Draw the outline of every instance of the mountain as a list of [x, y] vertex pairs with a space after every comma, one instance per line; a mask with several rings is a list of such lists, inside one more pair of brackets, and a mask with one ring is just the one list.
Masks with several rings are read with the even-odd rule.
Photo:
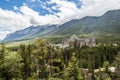
[[[81, 34], [89, 32], [87, 31], [92, 27], [90, 25], [94, 24], [98, 18], [99, 17], [85, 17], [79, 20], [73, 20], [66, 23], [61, 26], [60, 28], [55, 34], [60, 35], [67, 34], [71, 34], [69, 35], [74, 34]], [[73, 24], [70, 23], [72, 22]], [[75, 23], [73, 23], [73, 22], [74, 22]], [[72, 25], [69, 25], [70, 24]]]
[[[69, 25], [69, 27], [67, 26], [66, 28], [60, 29], [54, 34], [60, 35], [65, 34], [120, 34], [120, 22], [119, 24], [120, 20], [120, 10], [113, 10], [115, 11], [110, 11], [99, 17], [90, 17], [88, 16], [81, 19], [79, 20], [75, 20], [77, 21], [73, 24]], [[71, 22], [71, 21], [67, 23], [68, 24], [72, 23]], [[61, 25], [64, 27], [66, 24]]]
[[119, 37], [120, 33], [120, 10], [111, 10], [113, 11], [109, 11], [103, 15], [98, 17], [87, 16], [81, 19], [76, 20], [72, 20], [63, 24], [58, 27], [56, 26], [58, 25], [43, 26], [39, 26], [35, 27], [33, 26], [26, 28], [26, 29], [14, 32], [15, 33], [8, 34], [4, 40], [7, 41], [16, 40], [32, 38], [41, 37], [50, 37], [59, 36], [70, 35], [74, 34], [81, 35], [85, 34], [94, 36], [99, 35], [111, 35], [109, 36], [114, 35], [112, 36], [118, 35]]
[[17, 31], [13, 33], [8, 34], [5, 38], [4, 41], [11, 41], [15, 40], [28, 39], [37, 37], [41, 36], [42, 38], [42, 36], [46, 37], [55, 32], [56, 30], [57, 32], [57, 25], [52, 25], [48, 26], [31, 26], [25, 29]]

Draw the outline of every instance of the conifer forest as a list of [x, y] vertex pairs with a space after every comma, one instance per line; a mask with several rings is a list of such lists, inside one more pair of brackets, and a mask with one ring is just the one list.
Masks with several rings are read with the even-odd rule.
[[10, 47], [6, 47], [6, 45], [5, 43], [1, 43], [0, 50], [0, 80], [120, 80], [120, 46], [119, 44], [115, 45], [111, 44], [102, 44], [102, 43], [96, 46], [92, 47], [84, 46], [80, 47], [79, 45], [75, 45], [64, 48], [62, 48], [55, 46], [50, 45], [49, 42], [46, 41], [41, 39], [37, 39], [34, 44], [30, 44], [26, 45], [27, 44], [22, 44], [19, 46]]

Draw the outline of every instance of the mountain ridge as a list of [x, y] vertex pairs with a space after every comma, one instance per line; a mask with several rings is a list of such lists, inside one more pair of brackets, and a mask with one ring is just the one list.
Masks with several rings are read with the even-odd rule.
[[75, 34], [79, 35], [81, 34], [85, 34], [102, 35], [109, 35], [107, 34], [112, 35], [120, 35], [120, 31], [119, 33], [120, 27], [120, 10], [112, 10], [107, 12], [103, 15], [98, 17], [94, 16], [87, 16], [81, 19], [75, 19], [67, 22], [63, 24], [58, 26], [59, 25], [55, 25], [41, 26], [36, 26], [38, 27], [31, 26], [25, 29], [18, 31], [15, 32], [7, 35], [4, 39], [4, 41], [8, 41], [24, 39], [34, 38], [39, 37], [43, 38], [44, 36], [44, 38], [48, 37], [52, 37], [60, 35], [61, 36]]

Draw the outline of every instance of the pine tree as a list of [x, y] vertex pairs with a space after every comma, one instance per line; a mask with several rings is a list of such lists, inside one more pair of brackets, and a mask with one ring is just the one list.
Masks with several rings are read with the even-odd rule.
[[6, 48], [4, 43], [2, 43], [1, 46], [0, 58], [0, 62], [1, 64], [4, 63], [5, 50]]
[[89, 59], [88, 64], [88, 66], [89, 64], [88, 69], [91, 74], [91, 79], [94, 80], [95, 80], [94, 71], [95, 60], [95, 56], [93, 55], [89, 55]]
[[108, 73], [109, 73], [109, 69], [108, 69], [110, 65], [109, 61], [105, 61], [103, 64], [103, 67], [105, 67], [105, 72]]
[[80, 75], [80, 71], [78, 67], [77, 62], [75, 55], [75, 53], [73, 53], [73, 55], [67, 69], [67, 72], [68, 80], [84, 80], [84, 76], [83, 78], [82, 73]]
[[48, 76], [47, 70], [45, 69], [47, 69], [46, 60], [46, 55], [48, 51], [47, 50], [46, 43], [47, 45], [46, 41], [45, 41], [41, 39], [37, 39], [36, 42], [34, 53], [35, 61], [33, 62], [35, 62], [36, 76], [37, 79], [46, 79]]
[[0, 78], [5, 78], [5, 70], [3, 66], [4, 62], [5, 52], [5, 47], [4, 43], [1, 44], [0, 57]]
[[30, 69], [31, 63], [31, 55], [32, 51], [31, 53], [32, 49], [30, 45], [27, 47], [25, 46], [27, 45], [21, 45], [19, 49], [19, 54], [20, 54], [22, 59], [21, 63], [23, 64], [22, 70], [21, 71], [23, 76], [23, 80], [24, 80], [28, 79], [31, 75], [31, 67]]
[[116, 80], [120, 80], [120, 52], [116, 57], [116, 73], [115, 71]]
[[31, 63], [32, 65], [31, 61], [32, 62], [31, 58], [33, 58], [31, 56], [33, 51], [32, 47], [33, 46], [29, 44], [26, 49], [27, 62], [26, 60], [27, 64], [27, 76], [30, 77], [31, 75]]
[[99, 73], [97, 80], [103, 80], [102, 75], [101, 69], [99, 67], [99, 71], [98, 75]]
[[9, 67], [4, 65], [5, 63], [5, 57], [7, 53], [8, 55], [8, 52], [7, 51], [4, 43], [1, 44], [0, 58], [0, 78], [2, 78], [6, 80], [11, 80], [12, 78], [11, 74], [10, 73], [8, 70], [8, 68], [6, 67]]

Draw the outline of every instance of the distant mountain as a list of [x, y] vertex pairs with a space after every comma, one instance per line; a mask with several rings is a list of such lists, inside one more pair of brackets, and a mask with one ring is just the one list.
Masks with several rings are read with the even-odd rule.
[[26, 39], [35, 38], [40, 36], [41, 37], [46, 37], [55, 32], [56, 30], [57, 32], [57, 25], [51, 25], [49, 26], [31, 26], [25, 29], [14, 32], [15, 33], [8, 34], [4, 40], [5, 41], [10, 41], [17, 40]]
[[103, 15], [98, 17], [93, 17], [87, 16], [81, 19], [77, 20], [72, 20], [64, 24], [59, 26], [58, 28], [57, 25], [45, 26], [39, 26], [35, 27], [33, 26], [26, 28], [26, 29], [14, 32], [15, 33], [8, 34], [4, 40], [7, 41], [15, 40], [26, 39], [30, 38], [43, 37], [48, 37], [61, 36], [75, 34], [80, 35], [85, 34], [94, 35], [92, 36], [97, 35], [120, 35], [120, 10], [111, 10], [113, 11], [109, 11]]
[[[74, 34], [80, 34], [87, 33], [89, 29], [90, 27], [91, 29], [91, 25], [95, 23], [98, 18], [99, 17], [85, 17], [79, 20], [73, 20], [66, 23], [61, 26], [60, 28], [55, 34], [60, 35], [67, 34], [71, 34], [69, 35]], [[71, 24], [72, 23], [74, 24]]]
[[[59, 29], [55, 34], [59, 35], [68, 34], [120, 34], [120, 10], [112, 10], [114, 11], [110, 11], [103, 15], [99, 17], [90, 17], [88, 16], [83, 18], [79, 20], [75, 20], [73, 24], [72, 24], [71, 23], [71, 21], [66, 23], [61, 26], [62, 27], [64, 27], [64, 28]], [[67, 26], [66, 25], [66, 24], [71, 24], [71, 25]], [[65, 27], [66, 26], [66, 28]]]

